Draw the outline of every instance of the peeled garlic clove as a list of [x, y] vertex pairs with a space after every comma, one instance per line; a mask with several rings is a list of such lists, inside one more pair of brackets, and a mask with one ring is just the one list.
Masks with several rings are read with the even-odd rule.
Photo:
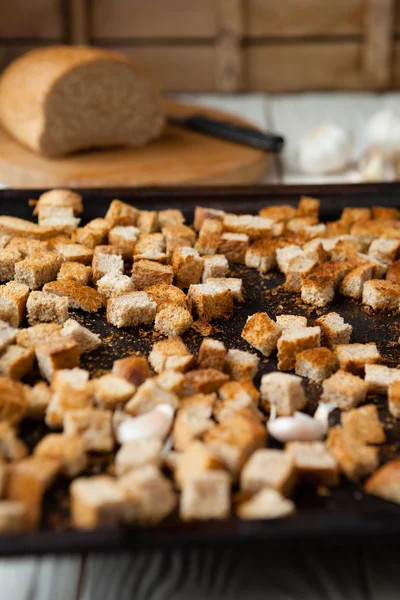
[[298, 157], [299, 165], [300, 169], [305, 173], [314, 174], [324, 174], [342, 171], [351, 163], [353, 150], [353, 145], [351, 137], [348, 131], [333, 123], [326, 123], [308, 133], [300, 142]]
[[317, 409], [314, 414], [313, 419], [319, 421], [324, 427], [324, 433], [326, 434], [328, 430], [329, 424], [329, 414], [338, 407], [335, 403], [319, 402]]
[[292, 417], [279, 417], [273, 420], [269, 420], [267, 424], [268, 431], [272, 437], [283, 443], [294, 441], [316, 441], [322, 439], [326, 433], [324, 424], [317, 420], [303, 413], [296, 412]]
[[130, 441], [145, 439], [153, 437], [164, 439], [168, 434], [171, 428], [173, 420], [174, 412], [173, 408], [168, 404], [160, 404], [151, 411], [137, 417], [130, 417], [124, 420], [118, 425], [117, 434], [117, 440], [121, 445]]
[[400, 150], [400, 111], [392, 107], [384, 107], [371, 116], [366, 126], [366, 133], [367, 145], [376, 149], [379, 149], [389, 156]]

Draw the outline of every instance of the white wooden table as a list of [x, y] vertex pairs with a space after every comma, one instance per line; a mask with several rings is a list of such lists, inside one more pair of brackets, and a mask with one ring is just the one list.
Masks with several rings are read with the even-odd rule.
[[[2, 560], [0, 564], [0, 600], [140, 600], [144, 598], [152, 600], [231, 598], [286, 600], [391, 600], [399, 597], [396, 581], [398, 574], [398, 555], [389, 551], [382, 553], [376, 548], [332, 548], [328, 547], [315, 549], [299, 547], [291, 549], [260, 547], [254, 552], [236, 554], [235, 548], [224, 549], [223, 555], [219, 555], [220, 550], [210, 548], [189, 553], [185, 550], [144, 552], [137, 555], [127, 555], [71, 557], [52, 557]], [[194, 102], [228, 110], [252, 121], [263, 129], [282, 133], [287, 138], [284, 183], [336, 182], [347, 180], [348, 174], [323, 178], [301, 176], [293, 170], [297, 141], [299, 137], [325, 120], [334, 120], [346, 126], [354, 133], [358, 153], [362, 149], [364, 141], [363, 130], [366, 119], [384, 103], [400, 104], [400, 95], [392, 94], [322, 94], [281, 95], [269, 96], [258, 94], [235, 96], [210, 95], [192, 96], [181, 96], [185, 102]], [[295, 562], [299, 563], [297, 574], [289, 579], [284, 574]], [[266, 175], [265, 182], [273, 180], [272, 175]]]

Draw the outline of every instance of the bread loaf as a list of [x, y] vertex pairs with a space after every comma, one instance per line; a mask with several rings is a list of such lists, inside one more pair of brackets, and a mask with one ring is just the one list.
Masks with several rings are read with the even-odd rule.
[[84, 46], [57, 46], [33, 50], [13, 62], [5, 71], [0, 80], [0, 121], [3, 127], [21, 143], [39, 153], [49, 156], [60, 156], [77, 150], [118, 145], [141, 146], [160, 135], [164, 122], [160, 95], [146, 73], [129, 58], [112, 52]]

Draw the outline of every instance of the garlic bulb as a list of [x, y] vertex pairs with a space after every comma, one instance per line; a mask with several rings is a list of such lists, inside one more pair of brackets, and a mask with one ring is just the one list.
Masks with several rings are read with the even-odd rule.
[[353, 151], [353, 145], [351, 137], [348, 131], [333, 123], [326, 123], [313, 130], [302, 139], [299, 146], [298, 160], [300, 169], [305, 173], [312, 174], [324, 174], [338, 172], [343, 170], [351, 163]]
[[360, 168], [360, 172], [363, 180], [368, 182], [383, 181], [392, 181], [396, 179], [396, 175], [394, 163], [390, 156], [385, 150], [379, 149], [375, 149], [369, 151], [361, 163]]
[[313, 417], [300, 412], [295, 412], [293, 416], [275, 418], [275, 414], [272, 414], [267, 424], [268, 431], [272, 437], [283, 443], [294, 441], [318, 441], [326, 436], [328, 429], [328, 421], [329, 413], [336, 408], [336, 404], [320, 402], [318, 407]]
[[396, 152], [400, 151], [400, 110], [388, 107], [384, 107], [372, 116], [367, 123], [366, 128], [366, 134], [367, 146], [375, 149], [379, 149], [384, 153], [389, 156]]
[[159, 438], [163, 440], [168, 434], [172, 425], [174, 413], [174, 409], [168, 404], [160, 404], [150, 411], [137, 417], [129, 417], [121, 421], [118, 426], [116, 436], [119, 443], [122, 444], [135, 440], [145, 439], [153, 437]]

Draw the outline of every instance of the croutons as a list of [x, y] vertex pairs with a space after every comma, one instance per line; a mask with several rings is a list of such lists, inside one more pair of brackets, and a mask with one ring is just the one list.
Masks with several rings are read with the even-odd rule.
[[29, 324], [32, 325], [49, 322], [50, 323], [64, 323], [68, 318], [68, 307], [69, 305], [68, 298], [64, 297], [57, 297], [56, 295], [42, 291], [33, 291], [29, 296], [27, 303], [27, 316]]
[[287, 269], [286, 278], [284, 285], [285, 290], [289, 292], [296, 293], [301, 292], [303, 280], [308, 276], [317, 264], [314, 259], [306, 256], [300, 256], [291, 260]]
[[15, 428], [6, 421], [2, 421], [0, 424], [0, 497], [2, 497], [2, 488], [4, 488], [6, 472], [4, 466], [3, 459], [11, 462], [20, 460], [28, 454], [28, 449], [22, 440], [18, 439]]
[[37, 420], [43, 420], [52, 395], [49, 386], [44, 381], [40, 381], [32, 387], [28, 386], [29, 385], [24, 386], [24, 392], [27, 405], [26, 408], [26, 414], [30, 419]]
[[54, 428], [61, 428], [63, 424], [63, 419], [66, 411], [92, 407], [92, 387], [89, 381], [89, 372], [85, 370], [77, 368], [71, 369], [61, 369], [55, 372], [51, 381], [51, 389], [53, 393], [49, 404], [47, 408], [45, 421], [48, 426]]
[[[180, 288], [188, 288], [193, 284], [198, 284], [201, 280], [204, 262], [203, 259], [194, 248], [184, 247], [176, 247], [172, 256], [172, 264], [176, 286]], [[164, 283], [173, 283], [171, 281]]]
[[111, 202], [108, 210], [105, 216], [105, 219], [108, 223], [110, 227], [115, 227], [113, 226], [120, 225], [131, 226], [136, 224], [140, 211], [136, 208], [129, 204], [116, 199]]
[[273, 372], [262, 376], [260, 389], [261, 397], [261, 406], [269, 412], [274, 405], [278, 416], [292, 415], [296, 411], [301, 410], [306, 405], [306, 397], [302, 385], [300, 377], [285, 373]]
[[375, 364], [365, 364], [365, 381], [368, 385], [368, 393], [387, 394], [389, 386], [396, 381], [400, 381], [400, 369], [392, 368], [383, 365]]
[[134, 469], [140, 468], [146, 465], [154, 465], [155, 467], [159, 467], [161, 463], [161, 458], [162, 444], [161, 440], [154, 438], [149, 439], [135, 440], [123, 445], [117, 453], [115, 459], [115, 467], [117, 476], [121, 476]]
[[259, 358], [254, 354], [236, 349], [230, 349], [227, 353], [224, 367], [226, 371], [234, 380], [253, 379], [257, 372], [259, 362]]
[[264, 217], [249, 215], [239, 215], [226, 213], [224, 216], [223, 221], [224, 230], [228, 232], [247, 234], [250, 239], [267, 238], [271, 237], [271, 233], [273, 222], [269, 219]]
[[132, 269], [132, 280], [136, 289], [138, 290], [142, 290], [148, 287], [160, 284], [172, 284], [174, 273], [172, 266], [168, 265], [163, 265], [151, 260], [141, 260], [134, 263]]
[[134, 416], [137, 416], [143, 414], [152, 410], [161, 404], [167, 404], [175, 410], [178, 406], [178, 398], [175, 394], [164, 389], [153, 379], [149, 378], [141, 384], [134, 395], [125, 406], [125, 412]]
[[358, 299], [362, 297], [364, 284], [373, 277], [373, 267], [367, 263], [365, 263], [352, 270], [346, 275], [341, 283], [339, 291], [342, 295]]
[[394, 418], [399, 419], [400, 417], [400, 381], [394, 381], [389, 384], [388, 391], [388, 405], [389, 411]]
[[249, 246], [249, 236], [243, 233], [223, 233], [220, 238], [218, 249], [218, 253], [225, 255], [228, 261], [234, 263], [244, 264], [245, 260], [246, 252]]
[[193, 323], [193, 319], [189, 311], [181, 306], [169, 305], [159, 311], [156, 315], [154, 325], [154, 329], [167, 336], [178, 336], [180, 335], [190, 328]]
[[215, 425], [211, 418], [213, 413], [213, 408], [216, 402], [216, 394], [197, 394], [193, 396], [184, 398], [180, 401], [173, 427], [172, 435], [174, 448], [181, 451], [185, 451], [193, 441], [202, 439], [207, 431], [211, 430]]
[[380, 422], [377, 408], [374, 404], [369, 404], [343, 413], [341, 419], [344, 432], [349, 436], [368, 444], [380, 444], [386, 442], [386, 437], [381, 423]]
[[60, 334], [62, 336], [71, 338], [77, 342], [80, 354], [83, 354], [91, 352], [97, 348], [102, 344], [100, 336], [92, 332], [73, 319], [68, 319], [63, 325]]
[[18, 330], [16, 338], [16, 343], [27, 348], [34, 348], [35, 345], [61, 335], [62, 325], [57, 323], [52, 322], [50, 323], [39, 323], [33, 326], [23, 329]]
[[229, 474], [225, 471], [221, 470], [211, 470], [194, 474], [184, 482], [180, 502], [180, 516], [185, 521], [195, 520], [224, 519], [228, 518], [230, 513], [231, 500], [230, 495], [231, 482]]
[[13, 343], [17, 339], [18, 329], [12, 327], [4, 321], [0, 321], [0, 352], [4, 351], [6, 347]]
[[185, 374], [184, 391], [186, 395], [190, 396], [199, 393], [203, 393], [207, 394], [216, 391], [229, 379], [228, 375], [216, 369], [210, 368], [200, 369], [190, 371]]
[[54, 372], [60, 369], [71, 369], [79, 366], [79, 347], [76, 341], [71, 338], [65, 337], [60, 337], [36, 345], [35, 350], [36, 356], [41, 374], [46, 379], [50, 382]]
[[17, 425], [23, 418], [27, 411], [27, 402], [25, 397], [24, 388], [22, 384], [7, 377], [0, 376], [0, 422], [3, 421], [11, 425]]
[[104, 298], [108, 299], [113, 296], [117, 296], [131, 291], [135, 291], [135, 286], [133, 280], [129, 276], [113, 273], [107, 273], [97, 281], [97, 290]]
[[265, 273], [273, 269], [276, 265], [276, 255], [277, 249], [282, 246], [278, 240], [265, 240], [261, 239], [256, 241], [246, 250], [245, 259], [245, 263], [247, 267], [256, 269], [261, 273]]
[[222, 318], [226, 319], [230, 317], [233, 311], [233, 297], [230, 289], [219, 290], [221, 289], [209, 281], [204, 284], [191, 285], [188, 294], [188, 302], [190, 311], [196, 313], [202, 320], [209, 321], [215, 319]]
[[397, 284], [400, 284], [400, 260], [398, 260], [388, 267], [386, 274], [386, 280], [391, 281]]
[[210, 277], [207, 281], [216, 291], [221, 292], [226, 290], [230, 290], [232, 294], [234, 301], [239, 303], [244, 302], [243, 291], [243, 282], [241, 278], [212, 278]]
[[108, 273], [120, 274], [120, 275], [124, 274], [124, 261], [119, 249], [114, 246], [95, 246], [92, 265], [93, 281], [96, 282]]
[[62, 263], [62, 258], [57, 254], [53, 252], [39, 252], [25, 258], [25, 259], [16, 263], [15, 268], [15, 280], [19, 283], [27, 285], [33, 290], [40, 288], [46, 283], [55, 279]]
[[19, 380], [30, 372], [33, 368], [35, 355], [31, 348], [26, 348], [16, 345], [9, 345], [0, 356], [0, 375], [5, 375], [13, 379]]
[[128, 517], [136, 512], [134, 504], [130, 502], [124, 489], [117, 480], [107, 475], [99, 475], [92, 477], [82, 477], [74, 480], [70, 487], [71, 509], [71, 518], [72, 526], [81, 529], [93, 529], [101, 525], [110, 525], [119, 523], [128, 520]]
[[293, 455], [296, 471], [299, 478], [303, 481], [309, 482], [315, 485], [322, 485], [333, 486], [339, 484], [339, 479], [338, 466], [336, 460], [326, 447], [325, 443], [316, 441], [318, 442], [291, 442], [287, 444], [285, 448], [287, 452]]
[[381, 356], [374, 341], [366, 344], [341, 344], [335, 347], [335, 353], [338, 359], [341, 369], [357, 374], [364, 374], [365, 365], [379, 363], [381, 360]]
[[240, 336], [244, 339], [252, 346], [268, 357], [276, 348], [278, 340], [281, 335], [281, 328], [265, 313], [256, 313], [250, 317], [249, 316]]
[[321, 345], [331, 348], [340, 344], [349, 344], [353, 328], [350, 324], [346, 323], [342, 317], [337, 313], [331, 312], [315, 320], [314, 325], [320, 327], [321, 333]]
[[288, 271], [290, 263], [297, 257], [304, 257], [304, 252], [300, 246], [294, 245], [287, 245], [282, 248], [276, 248], [276, 259], [279, 270], [283, 273], [286, 274]]
[[182, 488], [187, 481], [198, 474], [221, 469], [223, 466], [212, 450], [203, 443], [198, 441], [194, 441], [181, 454], [176, 468], [174, 471], [174, 477], [179, 487]]
[[303, 301], [314, 306], [319, 307], [326, 306], [329, 302], [333, 300], [335, 290], [352, 267], [351, 265], [344, 261], [330, 261], [316, 267], [304, 280], [301, 287], [301, 296]]
[[218, 254], [208, 256], [203, 256], [203, 264], [202, 283], [206, 283], [210, 278], [224, 278], [228, 275], [229, 269], [229, 265], [228, 261], [224, 255]]
[[224, 210], [219, 210], [207, 207], [196, 206], [195, 210], [194, 221], [194, 227], [198, 232], [201, 228], [205, 220], [216, 220], [222, 223], [225, 214], [226, 214]]
[[185, 293], [180, 289], [175, 286], [162, 283], [148, 287], [144, 290], [152, 299], [157, 305], [157, 312], [168, 306], [177, 305], [187, 309], [187, 301]]
[[199, 349], [199, 353], [197, 361], [198, 367], [201, 369], [206, 369], [210, 368], [214, 369], [223, 370], [226, 354], [226, 349], [224, 344], [220, 341], [214, 340], [210, 338], [205, 338], [202, 342]]
[[217, 252], [220, 242], [220, 238], [223, 232], [223, 226], [222, 222], [216, 219], [205, 219], [202, 225], [194, 248], [198, 251], [200, 255], [213, 255]]
[[285, 314], [283, 315], [277, 315], [276, 320], [277, 325], [281, 328], [282, 332], [289, 329], [295, 329], [307, 327], [307, 318], [302, 316]]
[[105, 300], [101, 294], [91, 287], [82, 285], [69, 279], [68, 281], [55, 281], [45, 284], [43, 291], [62, 297], [68, 298], [69, 304], [70, 307], [80, 309], [86, 312], [97, 312], [105, 305]]
[[23, 503], [17, 501], [5, 500], [0, 500], [0, 533], [5, 534], [13, 534], [23, 532], [26, 528], [26, 509]]
[[72, 234], [72, 241], [79, 244], [86, 246], [92, 249], [99, 245], [106, 244], [108, 234], [112, 224], [104, 219], [100, 218], [96, 218], [89, 222], [88, 224], [81, 228], [76, 229]]
[[67, 244], [60, 244], [56, 246], [55, 251], [66, 261], [71, 261], [78, 262], [82, 264], [87, 266], [91, 266], [93, 258], [93, 249], [81, 244], [69, 243]]
[[139, 387], [147, 379], [152, 375], [146, 359], [141, 356], [129, 356], [124, 358], [114, 361], [112, 369], [113, 375], [124, 379], [136, 387]]
[[368, 251], [368, 255], [377, 260], [385, 264], [389, 264], [393, 263], [396, 259], [399, 251], [400, 245], [400, 240], [392, 239], [377, 239], [372, 241], [369, 247]]
[[62, 469], [67, 476], [72, 477], [76, 476], [84, 470], [87, 464], [87, 457], [83, 440], [79, 436], [60, 434], [48, 434], [36, 445], [34, 452], [35, 456], [53, 459], [60, 461]]
[[164, 370], [171, 369], [183, 372], [187, 370], [194, 362], [194, 357], [179, 337], [172, 337], [167, 340], [155, 343], [149, 356], [149, 360], [150, 364], [156, 373], [160, 373]]
[[364, 401], [366, 397], [368, 386], [364, 380], [357, 376], [343, 370], [339, 370], [322, 382], [323, 390], [321, 400], [334, 403], [342, 410], [348, 410], [355, 407]]
[[123, 258], [133, 260], [133, 256], [136, 243], [140, 234], [140, 229], [133, 226], [125, 226], [119, 225], [111, 229], [108, 235], [109, 244], [116, 247], [123, 257]]
[[99, 452], [108, 452], [114, 449], [114, 442], [112, 430], [111, 411], [93, 408], [66, 411], [63, 421], [64, 425], [64, 433], [67, 435], [76, 435], [81, 437], [84, 442], [85, 450]]
[[137, 220], [137, 226], [142, 234], [149, 234], [155, 232], [159, 230], [160, 226], [158, 219], [158, 215], [156, 211], [140, 210]]
[[196, 235], [194, 231], [190, 228], [184, 225], [171, 225], [166, 227], [163, 227], [162, 232], [165, 238], [167, 253], [171, 255], [177, 247], [193, 247], [196, 240]]
[[158, 221], [161, 228], [172, 225], [181, 225], [185, 223], [185, 218], [181, 210], [177, 209], [166, 209], [158, 212]]
[[90, 266], [86, 266], [79, 262], [65, 261], [61, 266], [56, 279], [63, 280], [72, 280], [83, 285], [88, 285], [90, 282], [92, 274], [92, 270]]
[[113, 374], [107, 374], [93, 381], [94, 400], [97, 405], [102, 408], [114, 410], [117, 406], [122, 406], [127, 403], [134, 394], [136, 390], [136, 387], [125, 379], [118, 377]]
[[328, 434], [327, 443], [328, 450], [333, 454], [339, 466], [341, 472], [343, 472], [350, 481], [357, 481], [375, 471], [378, 465], [378, 452], [376, 447], [366, 445], [357, 439], [347, 435], [341, 426], [335, 426], [329, 430]]
[[380, 310], [389, 311], [398, 310], [400, 301], [400, 284], [394, 283], [393, 281], [372, 279], [366, 282], [363, 287], [362, 302], [375, 310]]
[[6, 249], [0, 248], [0, 282], [7, 282], [10, 280], [14, 279], [15, 271], [15, 266], [17, 262], [21, 260], [21, 254], [17, 249], [7, 248]]
[[318, 348], [312, 348], [299, 353], [296, 356], [295, 371], [296, 374], [310, 379], [317, 382], [321, 382], [322, 381], [334, 373], [338, 367], [338, 361], [336, 355], [330, 349], [323, 347]]
[[275, 490], [267, 488], [263, 488], [248, 500], [242, 503], [237, 507], [236, 512], [239, 518], [246, 519], [271, 519], [280, 518], [291, 515], [295, 512], [295, 504], [290, 500], [284, 497]]
[[150, 260], [164, 264], [167, 260], [165, 240], [162, 233], [150, 233], [152, 234], [140, 235], [135, 245], [133, 258], [135, 262], [144, 259]]
[[57, 207], [72, 208], [75, 215], [82, 214], [83, 208], [82, 197], [77, 193], [71, 190], [65, 189], [52, 189], [40, 195], [39, 199], [36, 203], [33, 215], [37, 215], [40, 209], [46, 206]]
[[79, 218], [74, 217], [74, 213], [73, 208], [67, 207], [62, 207], [44, 206], [39, 209], [38, 216], [38, 222], [40, 226], [47, 226], [52, 227], [57, 231], [61, 233], [71, 234], [78, 226], [80, 222]]
[[30, 293], [29, 286], [12, 281], [0, 286], [0, 319], [8, 323], [13, 327], [18, 327], [25, 315], [26, 304]]
[[396, 458], [391, 460], [376, 471], [365, 483], [365, 491], [369, 494], [371, 494], [395, 503], [400, 503], [400, 487], [399, 483], [400, 459]]
[[318, 347], [320, 346], [320, 329], [318, 326], [295, 329], [288, 329], [282, 333], [277, 343], [278, 353], [278, 370], [289, 370], [294, 369], [296, 360], [296, 354], [306, 349]]
[[135, 292], [137, 291], [123, 294], [109, 299], [107, 303], [107, 321], [118, 328], [125, 327], [134, 327], [143, 324], [151, 324], [155, 318], [157, 305], [146, 292]]
[[245, 465], [241, 473], [240, 480], [240, 487], [244, 491], [255, 493], [266, 487], [274, 489], [285, 496], [290, 496], [294, 487], [296, 481], [295, 462], [292, 454], [281, 450], [269, 449], [259, 449], [254, 452]]
[[302, 215], [317, 217], [318, 219], [320, 205], [320, 201], [321, 200], [306, 196], [301, 196], [298, 206], [298, 212]]

